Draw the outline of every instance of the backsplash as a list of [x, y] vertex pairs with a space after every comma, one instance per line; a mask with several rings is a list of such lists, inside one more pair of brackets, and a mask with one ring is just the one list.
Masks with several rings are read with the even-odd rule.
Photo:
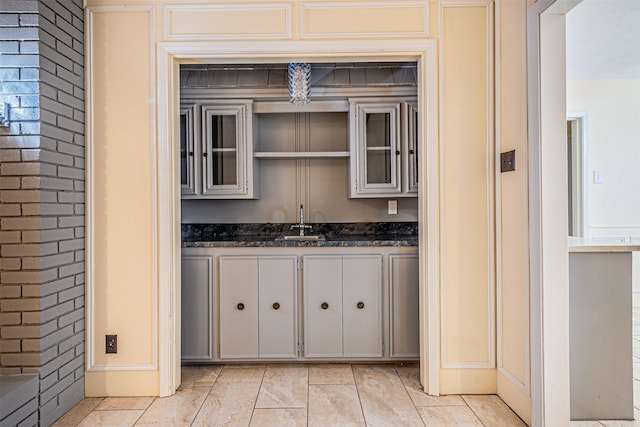
[[[182, 224], [182, 242], [219, 241], [256, 240], [274, 239], [283, 234], [296, 234], [298, 230], [291, 230], [292, 223], [250, 223], [246, 224]], [[314, 228], [306, 234], [322, 233], [329, 239], [371, 239], [380, 240], [417, 239], [418, 233], [418, 222], [360, 222], [358, 223], [331, 223], [309, 224]]]

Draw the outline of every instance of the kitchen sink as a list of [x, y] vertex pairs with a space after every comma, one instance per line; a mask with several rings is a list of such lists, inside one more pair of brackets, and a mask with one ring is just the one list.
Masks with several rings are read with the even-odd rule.
[[280, 236], [275, 239], [277, 241], [322, 241], [326, 240], [325, 236], [321, 234], [316, 235], [284, 235]]

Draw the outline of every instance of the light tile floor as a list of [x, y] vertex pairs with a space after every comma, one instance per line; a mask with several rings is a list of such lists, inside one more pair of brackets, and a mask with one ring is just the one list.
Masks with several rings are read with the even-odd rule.
[[[328, 364], [310, 365], [257, 364], [244, 365], [184, 366], [182, 373], [182, 385], [174, 396], [163, 398], [144, 397], [134, 398], [85, 398], [53, 425], [57, 427], [78, 426], [278, 426], [484, 426], [521, 426], [526, 425], [495, 395], [457, 395], [434, 397], [424, 394], [420, 389], [417, 364], [373, 365]], [[640, 427], [640, 307], [633, 307], [633, 362], [635, 421], [571, 421], [571, 427]]]
[[429, 396], [420, 391], [417, 364], [360, 365], [340, 364], [260, 364], [248, 365], [184, 366], [182, 372], [182, 385], [175, 395], [165, 398], [86, 398], [56, 422], [54, 426], [256, 426], [371, 426], [505, 426], [524, 427], [524, 423], [495, 395]]

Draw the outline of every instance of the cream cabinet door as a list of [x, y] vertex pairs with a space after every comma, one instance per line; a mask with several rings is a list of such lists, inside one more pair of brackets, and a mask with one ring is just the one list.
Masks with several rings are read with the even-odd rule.
[[209, 256], [183, 256], [181, 269], [182, 273], [181, 280], [181, 340], [182, 346], [181, 351], [182, 361], [205, 361], [214, 359], [212, 336], [213, 320], [213, 258]]
[[220, 280], [220, 358], [224, 359], [233, 358], [257, 358], [259, 354], [258, 339], [258, 258], [254, 256], [223, 256], [219, 258]]
[[297, 256], [259, 256], [258, 262], [259, 334], [259, 356], [267, 358], [297, 358], [297, 330], [296, 326], [297, 312]]
[[343, 318], [343, 352], [345, 357], [382, 357], [382, 327], [381, 306], [382, 280], [382, 255], [358, 255], [356, 256], [343, 256], [342, 268]]
[[391, 343], [390, 356], [398, 358], [419, 357], [419, 270], [418, 255], [408, 254], [393, 254], [389, 256], [390, 272], [391, 316]]
[[342, 256], [303, 256], [304, 329], [304, 355], [309, 358], [334, 357], [343, 357], [342, 338]]

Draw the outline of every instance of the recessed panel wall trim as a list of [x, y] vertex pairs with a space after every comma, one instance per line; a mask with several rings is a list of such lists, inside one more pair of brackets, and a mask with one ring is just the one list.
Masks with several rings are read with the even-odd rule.
[[[494, 161], [494, 75], [493, 2], [486, 0], [442, 0], [438, 2], [440, 38], [440, 142], [442, 179], [441, 184], [441, 291], [441, 371], [449, 369], [495, 369], [495, 290]], [[442, 382], [443, 390], [452, 387]]]
[[[335, 38], [369, 38], [382, 37], [386, 38], [401, 37], [429, 37], [429, 1], [419, 1], [356, 2], [300, 2], [300, 39]], [[366, 15], [368, 19], [358, 19]]]
[[[86, 344], [88, 373], [99, 371], [154, 371], [158, 369], [158, 287], [157, 200], [155, 71], [155, 8], [151, 6], [102, 6], [86, 8], [86, 38], [87, 48], [86, 85], [87, 109], [86, 120], [87, 192], [86, 211], [87, 231]], [[103, 336], [108, 333], [119, 335], [119, 354], [105, 356]], [[97, 389], [87, 374], [87, 396]], [[147, 381], [142, 386], [152, 394], [158, 391]], [[115, 303], [126, 316], [113, 316]], [[131, 63], [131, 69], [122, 70], [121, 62]], [[118, 297], [123, 291], [130, 297], [124, 299]], [[126, 267], [136, 264], [135, 270]], [[112, 33], [116, 27], [118, 35]]]
[[255, 3], [235, 4], [230, 2], [225, 4], [177, 5], [165, 5], [164, 10], [164, 36], [166, 40], [233, 40], [249, 39], [260, 40], [292, 39], [291, 12], [291, 3]]

